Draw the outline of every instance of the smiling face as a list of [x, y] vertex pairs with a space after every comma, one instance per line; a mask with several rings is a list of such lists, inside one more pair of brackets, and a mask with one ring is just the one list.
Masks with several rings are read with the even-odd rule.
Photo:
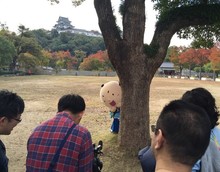
[[118, 82], [116, 81], [111, 81], [106, 83], [102, 86], [102, 87], [100, 91], [100, 98], [103, 103], [108, 107], [109, 107], [110, 111], [114, 112], [115, 110], [121, 106], [121, 88]]

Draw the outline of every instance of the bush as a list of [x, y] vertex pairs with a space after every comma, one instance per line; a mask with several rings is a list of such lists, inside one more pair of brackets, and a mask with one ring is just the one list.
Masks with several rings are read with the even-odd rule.
[[12, 71], [4, 70], [0, 70], [0, 75], [17, 75], [22, 76], [20, 75], [25, 75], [25, 72], [21, 71]]

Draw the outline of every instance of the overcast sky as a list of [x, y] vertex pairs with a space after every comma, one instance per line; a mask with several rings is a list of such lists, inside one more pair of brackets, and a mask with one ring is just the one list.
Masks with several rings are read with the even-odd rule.
[[[0, 0], [0, 22], [4, 23], [8, 26], [10, 31], [14, 31], [17, 32], [18, 26], [22, 24], [23, 25], [31, 30], [43, 28], [47, 30], [51, 30], [58, 20], [59, 16], [66, 17], [70, 20], [72, 25], [79, 29], [92, 30], [96, 30], [100, 31], [98, 24], [98, 20], [95, 9], [94, 10], [93, 0], [86, 0], [82, 5], [78, 7], [74, 7], [71, 2], [71, 0], [59, 0], [62, 1], [58, 4], [51, 5], [51, 3], [47, 0]], [[144, 38], [145, 43], [150, 43], [154, 32], [154, 28], [156, 20], [156, 13], [153, 9], [153, 5], [150, 0], [146, 1], [146, 21], [145, 40]], [[117, 18], [118, 25], [121, 26], [121, 21], [120, 17], [118, 13], [118, 7], [121, 0], [112, 0], [112, 4], [116, 14]], [[189, 45], [191, 41], [181, 40], [174, 36], [171, 42], [171, 45]]]

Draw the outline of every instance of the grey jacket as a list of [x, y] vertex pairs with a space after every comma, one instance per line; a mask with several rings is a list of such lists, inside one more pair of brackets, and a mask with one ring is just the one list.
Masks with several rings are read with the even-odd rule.
[[192, 169], [192, 172], [220, 172], [220, 129], [216, 126], [211, 130], [210, 141], [210, 142], [205, 153], [200, 160], [196, 163]]

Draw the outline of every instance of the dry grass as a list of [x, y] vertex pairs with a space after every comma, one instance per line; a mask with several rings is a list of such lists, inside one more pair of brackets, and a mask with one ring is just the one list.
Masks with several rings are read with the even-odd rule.
[[[91, 131], [93, 142], [97, 143], [100, 139], [104, 141], [104, 156], [101, 157], [104, 163], [104, 167], [103, 172], [137, 172], [141, 171], [140, 166], [136, 157], [127, 156], [125, 152], [121, 151], [117, 146], [117, 135], [111, 134], [109, 130], [111, 123], [107, 107], [102, 104], [99, 98], [100, 85], [112, 80], [119, 80], [115, 77], [85, 77], [63, 76], [23, 76], [19, 77], [0, 77], [0, 89], [7, 89], [18, 93], [22, 97], [24, 98], [26, 106], [25, 111], [22, 116], [23, 120], [14, 130], [10, 136], [0, 136], [7, 148], [7, 154], [10, 160], [9, 165], [9, 172], [25, 172], [26, 145], [27, 139], [34, 128], [42, 122], [54, 116], [56, 112], [57, 101], [62, 95], [70, 93], [76, 93], [82, 95], [85, 99], [87, 106], [86, 113], [81, 123]], [[176, 79], [158, 78], [154, 78], [151, 87], [150, 107], [151, 123], [155, 123], [157, 117], [163, 106], [171, 100], [180, 98], [185, 91], [196, 87], [206, 87], [216, 98], [218, 107], [220, 107], [220, 83], [208, 81], [197, 81]]]

